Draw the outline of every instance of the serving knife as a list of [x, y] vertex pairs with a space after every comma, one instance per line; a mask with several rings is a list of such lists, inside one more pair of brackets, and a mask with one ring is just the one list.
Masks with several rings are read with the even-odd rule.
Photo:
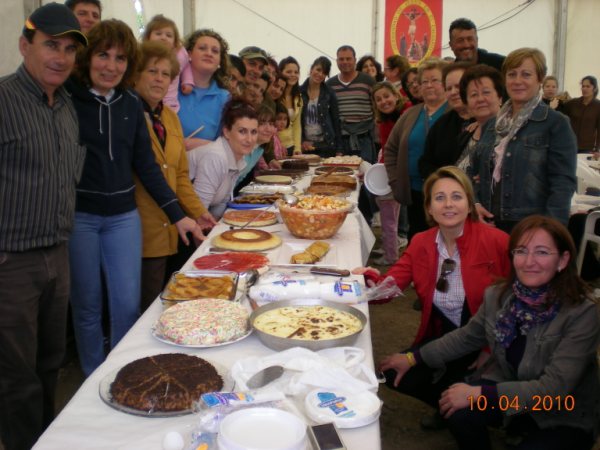
[[301, 272], [307, 271], [304, 269], [310, 269], [306, 272], [316, 275], [323, 275], [339, 277], [347, 277], [351, 275], [350, 271], [346, 269], [337, 269], [335, 265], [324, 265], [316, 266], [309, 264], [272, 264], [268, 267], [273, 268], [281, 268], [291, 270], [297, 272], [303, 271]]

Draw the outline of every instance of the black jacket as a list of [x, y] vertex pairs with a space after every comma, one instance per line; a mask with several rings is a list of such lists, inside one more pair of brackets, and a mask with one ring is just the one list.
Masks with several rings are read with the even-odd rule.
[[134, 193], [135, 187], [133, 171], [138, 175], [143, 185], [173, 223], [185, 216], [173, 192], [168, 185], [154, 157], [140, 98], [130, 90], [117, 90], [108, 102], [104, 97], [95, 95], [71, 78], [64, 85], [71, 94], [79, 120], [80, 142], [87, 148], [82, 177], [77, 187], [77, 196], [76, 211], [105, 216], [120, 214], [136, 209]]
[[471, 120], [464, 121], [453, 109], [440, 117], [431, 128], [427, 135], [424, 152], [419, 161], [419, 171], [424, 180], [432, 173], [439, 168], [448, 165], [455, 165], [472, 134], [464, 130], [465, 124], [473, 121]]
[[[324, 134], [324, 141], [321, 145], [324, 149], [341, 151], [343, 145], [341, 138], [341, 128], [337, 98], [332, 89], [324, 83], [321, 82], [317, 107], [318, 111], [318, 119]], [[309, 81], [307, 78], [300, 88], [303, 104], [301, 119], [302, 127], [302, 141], [307, 140], [304, 134], [306, 119], [307, 109], [309, 101], [308, 94], [308, 87]]]
[[495, 68], [501, 72], [503, 62], [504, 62], [506, 56], [498, 54], [489, 52], [484, 49], [479, 48], [477, 51], [477, 64], [484, 64]]

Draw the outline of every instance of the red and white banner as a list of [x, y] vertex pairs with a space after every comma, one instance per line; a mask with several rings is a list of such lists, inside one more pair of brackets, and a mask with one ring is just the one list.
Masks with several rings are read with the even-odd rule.
[[407, 57], [412, 66], [416, 66], [419, 62], [428, 57], [441, 55], [442, 21], [443, 0], [386, 0], [385, 27], [385, 57], [395, 54], [399, 54]]

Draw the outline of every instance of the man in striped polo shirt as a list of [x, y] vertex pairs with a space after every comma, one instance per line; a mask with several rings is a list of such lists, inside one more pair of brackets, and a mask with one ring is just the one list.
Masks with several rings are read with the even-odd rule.
[[340, 73], [327, 81], [327, 85], [332, 88], [336, 95], [339, 107], [339, 112], [342, 131], [342, 139], [344, 147], [344, 154], [361, 156], [365, 160], [371, 163], [376, 162], [376, 152], [373, 138], [374, 126], [374, 118], [371, 100], [371, 89], [375, 82], [370, 76], [356, 70], [356, 57], [355, 50], [350, 45], [343, 45], [337, 51], [337, 63]]
[[24, 61], [16, 72], [0, 79], [0, 434], [5, 450], [30, 449], [54, 416], [54, 394], [57, 376], [65, 351], [66, 322], [69, 291], [69, 272], [67, 240], [72, 224], [75, 205], [75, 185], [80, 175], [86, 151], [79, 143], [77, 115], [67, 93], [62, 86], [74, 67], [77, 45], [86, 45], [87, 41], [74, 14], [62, 4], [50, 3], [35, 10], [25, 23], [18, 45]]

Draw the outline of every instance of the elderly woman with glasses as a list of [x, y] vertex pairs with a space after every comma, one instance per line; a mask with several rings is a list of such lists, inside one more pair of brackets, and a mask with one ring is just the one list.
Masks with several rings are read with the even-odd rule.
[[423, 178], [419, 171], [418, 164], [420, 157], [424, 154], [426, 140], [430, 129], [436, 122], [448, 109], [442, 77], [442, 70], [448, 63], [437, 58], [431, 58], [421, 63], [418, 69], [418, 80], [421, 86], [421, 91], [423, 98], [423, 103], [416, 105], [405, 112], [396, 123], [384, 147], [384, 160], [390, 186], [394, 197], [397, 202], [407, 206], [409, 226], [408, 236], [410, 240], [415, 234], [428, 228], [422, 206], [423, 202]]
[[[407, 289], [412, 281], [417, 295], [422, 301], [421, 323], [414, 342], [409, 351], [413, 352], [426, 342], [439, 337], [466, 324], [469, 319], [474, 316], [482, 303], [484, 290], [497, 278], [507, 276], [509, 272], [508, 234], [479, 221], [475, 206], [473, 189], [467, 175], [455, 166], [447, 166], [439, 169], [428, 178], [424, 185], [425, 211], [428, 221], [433, 227], [414, 236], [405, 252], [384, 276], [393, 277], [400, 289]], [[386, 357], [382, 364], [388, 386], [437, 407], [441, 393], [453, 383], [462, 380], [477, 359], [483, 345], [448, 363], [443, 376], [423, 365], [412, 368], [404, 377], [401, 383], [395, 383], [397, 376], [396, 355]], [[383, 278], [375, 269], [356, 269], [354, 273], [363, 273], [368, 281], [378, 282]]]
[[457, 382], [443, 392], [439, 400], [439, 408], [461, 450], [473, 449], [482, 450], [491, 449], [487, 426], [505, 426], [510, 434], [519, 434], [521, 441], [516, 449], [591, 449], [600, 427], [598, 420], [600, 409], [599, 397], [600, 389], [597, 352], [600, 336], [600, 323], [597, 304], [589, 288], [577, 274], [574, 243], [567, 229], [558, 220], [534, 214], [524, 219], [513, 228], [508, 245], [512, 258], [510, 277], [486, 290], [481, 308], [465, 326], [423, 346], [414, 353], [396, 354], [384, 360], [380, 368], [394, 370], [392, 384], [401, 386], [412, 371], [440, 369], [453, 360], [485, 346], [491, 349], [491, 357], [480, 374], [467, 382]]

